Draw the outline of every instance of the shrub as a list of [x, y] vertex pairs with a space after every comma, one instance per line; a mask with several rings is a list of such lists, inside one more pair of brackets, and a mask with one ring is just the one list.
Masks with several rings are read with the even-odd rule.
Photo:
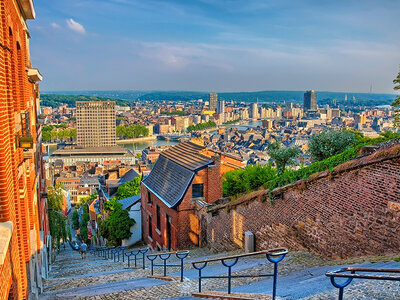
[[223, 188], [223, 192], [224, 196], [231, 196], [237, 194], [254, 190], [262, 186], [265, 182], [270, 180], [276, 177], [276, 172], [274, 168], [270, 165], [263, 166], [261, 165], [250, 165], [243, 169], [239, 169], [225, 173], [225, 177], [222, 184]]

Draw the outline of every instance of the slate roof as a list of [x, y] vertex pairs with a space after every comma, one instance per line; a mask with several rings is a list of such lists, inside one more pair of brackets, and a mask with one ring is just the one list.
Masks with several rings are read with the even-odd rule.
[[141, 197], [139, 193], [138, 195], [137, 195], [130, 197], [118, 200], [118, 202], [122, 204], [122, 209], [124, 210], [129, 208], [133, 205], [140, 201]]
[[121, 177], [119, 181], [120, 184], [123, 184], [130, 181], [139, 176], [141, 176], [133, 169], [131, 169], [128, 171], [122, 176]]
[[202, 151], [206, 147], [189, 142], [184, 142], [169, 148], [163, 151], [160, 155], [192, 171], [196, 171], [208, 165], [213, 162], [210, 158], [204, 155], [200, 154], [201, 149]]
[[194, 176], [195, 172], [184, 167], [165, 157], [160, 155], [149, 175], [142, 181], [145, 186], [169, 207], [175, 207], [182, 199]]
[[184, 142], [169, 148], [161, 153], [153, 168], [150, 173], [142, 182], [145, 186], [170, 208], [176, 207], [183, 198], [196, 172], [197, 171], [213, 163], [213, 161], [208, 157], [199, 153], [206, 147], [189, 142]]

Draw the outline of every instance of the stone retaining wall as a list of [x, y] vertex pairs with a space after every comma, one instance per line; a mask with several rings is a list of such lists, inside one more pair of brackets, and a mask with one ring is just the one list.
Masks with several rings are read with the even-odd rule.
[[245, 196], [237, 201], [209, 209], [203, 219], [206, 224], [206, 236], [208, 245], [218, 251], [244, 247], [244, 232], [250, 231], [255, 234], [256, 250], [282, 246], [287, 247], [292, 250], [308, 249], [327, 257], [340, 258], [356, 256], [398, 253], [400, 246], [400, 145], [376, 152], [369, 156], [340, 165], [334, 171], [317, 174], [311, 179], [293, 184], [273, 191], [274, 200], [270, 202], [268, 190], [261, 190]]

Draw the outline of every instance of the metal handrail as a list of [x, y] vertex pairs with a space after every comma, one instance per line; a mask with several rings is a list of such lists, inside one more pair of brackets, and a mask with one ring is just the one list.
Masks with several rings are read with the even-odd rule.
[[[278, 248], [244, 254], [208, 259], [197, 261], [191, 262], [194, 268], [199, 271], [199, 292], [201, 292], [202, 279], [228, 279], [228, 294], [232, 293], [231, 292], [231, 279], [234, 278], [264, 277], [273, 277], [273, 300], [275, 299], [276, 295], [276, 288], [278, 269], [278, 263], [283, 260], [288, 252], [287, 248]], [[265, 255], [268, 261], [274, 264], [274, 272], [270, 274], [244, 275], [232, 275], [232, 267], [236, 265], [240, 258], [247, 257], [256, 256], [259, 255]], [[201, 271], [206, 267], [209, 262], [214, 262], [217, 261], [221, 261], [222, 265], [228, 268], [228, 276], [202, 276]]]
[[[163, 275], [165, 278], [166, 274], [166, 271], [167, 267], [180, 267], [180, 281], [183, 282], [184, 260], [188, 255], [190, 251], [186, 250], [181, 250], [183, 251], [167, 252], [163, 252], [148, 254], [147, 257], [151, 262], [151, 274], [153, 277], [154, 271], [154, 267], [163, 267]], [[167, 264], [167, 260], [174, 254], [180, 260], [180, 264]], [[154, 262], [157, 258], [158, 256], [162, 261], [163, 259], [163, 264], [154, 264]]]
[[[371, 275], [356, 274], [356, 272], [382, 273], [400, 273], [400, 269], [389, 269], [367, 268], [350, 267], [346, 267], [334, 271], [326, 272], [326, 276], [330, 277], [330, 280], [333, 286], [339, 289], [339, 294], [338, 299], [343, 300], [344, 288], [350, 284], [354, 278], [360, 279], [381, 280], [400, 281], [400, 276]], [[347, 278], [346, 282], [340, 283], [336, 282], [335, 279], [336, 277], [343, 278]], [[346, 274], [343, 272], [351, 272]]]
[[149, 249], [147, 248], [142, 248], [144, 249], [135, 250], [125, 253], [125, 254], [128, 258], [128, 269], [130, 266], [130, 262], [131, 256], [134, 256], [135, 268], [137, 268], [137, 255], [142, 254], [142, 268], [145, 269], [145, 253], [148, 252]]

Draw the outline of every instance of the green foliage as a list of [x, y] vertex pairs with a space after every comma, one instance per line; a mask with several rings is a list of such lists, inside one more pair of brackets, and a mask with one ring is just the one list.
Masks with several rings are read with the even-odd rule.
[[313, 174], [328, 170], [331, 171], [337, 166], [348, 161], [355, 159], [359, 154], [360, 148], [365, 146], [378, 144], [395, 138], [400, 138], [400, 133], [386, 132], [381, 134], [381, 136], [376, 138], [370, 138], [363, 136], [360, 134], [356, 134], [357, 143], [340, 153], [333, 156], [320, 161], [315, 162], [310, 165], [306, 167], [301, 168], [297, 170], [287, 170], [282, 174], [278, 177], [264, 184], [265, 187], [271, 190], [293, 183], [299, 180], [305, 180], [309, 178]]
[[62, 125], [53, 125], [43, 126], [42, 131], [42, 140], [45, 142], [52, 141], [57, 139], [61, 140], [74, 139], [76, 138], [77, 132], [76, 128], [70, 129], [69, 130], [65, 124], [60, 124]]
[[270, 144], [268, 148], [268, 153], [270, 156], [274, 161], [275, 162], [278, 175], [282, 175], [285, 170], [286, 166], [295, 164], [295, 160], [298, 155], [300, 151], [297, 147], [282, 147], [281, 143], [277, 142]]
[[88, 212], [86, 212], [82, 214], [81, 218], [80, 229], [80, 233], [78, 236], [79, 240], [83, 240], [87, 243], [89, 243], [88, 235], [87, 224], [89, 222], [90, 218], [90, 216]]
[[60, 248], [60, 240], [66, 241], [68, 236], [67, 222], [67, 218], [63, 215], [62, 210], [63, 201], [62, 188], [59, 184], [58, 186], [52, 188], [48, 188], [47, 198], [49, 226], [53, 249], [54, 247]]
[[116, 136], [124, 139], [143, 136], [148, 136], [149, 132], [148, 128], [142, 125], [132, 125], [128, 126], [120, 125], [116, 128]]
[[[394, 123], [395, 127], [400, 128], [400, 96], [398, 96], [391, 105], [392, 105], [395, 110], [394, 119]], [[393, 84], [395, 84], [394, 89], [395, 90], [400, 90], [400, 71], [397, 76], [393, 81]]]
[[180, 116], [184, 116], [188, 115], [188, 113], [184, 111], [181, 111], [178, 110], [170, 112], [168, 111], [161, 111], [161, 113], [159, 114], [164, 115], [168, 115], [175, 116], [173, 115]]
[[223, 193], [225, 197], [257, 189], [261, 186], [266, 182], [271, 180], [276, 177], [276, 172], [274, 168], [270, 165], [263, 166], [259, 165], [250, 165], [243, 169], [238, 169], [225, 173], [222, 184], [223, 188]]
[[134, 196], [140, 194], [140, 184], [141, 178], [138, 176], [132, 180], [118, 187], [116, 198], [118, 200]]
[[311, 155], [312, 161], [320, 161], [329, 157], [333, 156], [342, 152], [347, 148], [353, 146], [357, 141], [356, 136], [354, 132], [346, 130], [340, 131], [331, 130], [322, 132], [313, 136], [312, 137], [309, 143], [309, 151]]
[[196, 131], [203, 130], [208, 128], [212, 128], [217, 126], [215, 122], [211, 121], [209, 121], [205, 123], [200, 123], [196, 125], [190, 125], [187, 129], [187, 131], [191, 132], [192, 131]]
[[77, 211], [75, 210], [72, 215], [72, 226], [74, 230], [75, 230], [79, 229], [80, 225], [79, 220], [79, 215]]
[[62, 104], [66, 104], [70, 107], [75, 107], [75, 101], [104, 101], [109, 100], [116, 101], [116, 105], [125, 106], [129, 106], [131, 102], [123, 100], [113, 99], [112, 99], [104, 97], [86, 96], [80, 95], [72, 95], [52, 94], [41, 94], [40, 99], [41, 97], [41, 106], [49, 106], [53, 108], [59, 107]]
[[93, 200], [97, 199], [98, 195], [97, 192], [94, 192], [94, 193], [86, 197], [82, 198], [77, 202], [76, 207], [77, 208], [83, 207], [84, 211], [88, 211], [87, 203], [92, 201]]
[[131, 219], [127, 210], [122, 210], [122, 204], [119, 203], [115, 197], [114, 198], [104, 203], [104, 209], [109, 212], [108, 217], [104, 221], [100, 223], [100, 235], [107, 239], [107, 246], [120, 246], [123, 239], [127, 239], [131, 236], [130, 227], [135, 224], [135, 220]]
[[231, 124], [234, 124], [240, 122], [240, 119], [235, 119], [237, 120], [233, 120], [227, 121], [223, 124], [229, 124], [227, 125]]
[[[276, 188], [282, 187], [286, 185], [291, 184], [299, 180], [307, 180], [311, 175], [328, 170], [331, 171], [339, 165], [356, 158], [359, 154], [360, 148], [365, 146], [377, 144], [394, 139], [400, 138], [400, 133], [386, 131], [376, 138], [369, 138], [364, 136], [358, 132], [353, 132], [357, 142], [351, 146], [346, 148], [343, 152], [332, 156], [321, 161], [317, 161], [306, 167], [303, 167], [297, 170], [289, 170], [285, 169], [282, 173], [278, 173], [276, 177], [271, 171], [259, 170], [255, 167], [261, 167], [256, 165], [253, 169], [247, 166], [245, 170], [240, 169], [226, 173], [223, 182], [223, 190], [224, 196], [230, 196], [256, 189], [262, 184], [266, 188], [271, 191]], [[270, 149], [281, 149], [279, 145], [271, 145]], [[261, 174], [265, 171], [265, 177]]]

